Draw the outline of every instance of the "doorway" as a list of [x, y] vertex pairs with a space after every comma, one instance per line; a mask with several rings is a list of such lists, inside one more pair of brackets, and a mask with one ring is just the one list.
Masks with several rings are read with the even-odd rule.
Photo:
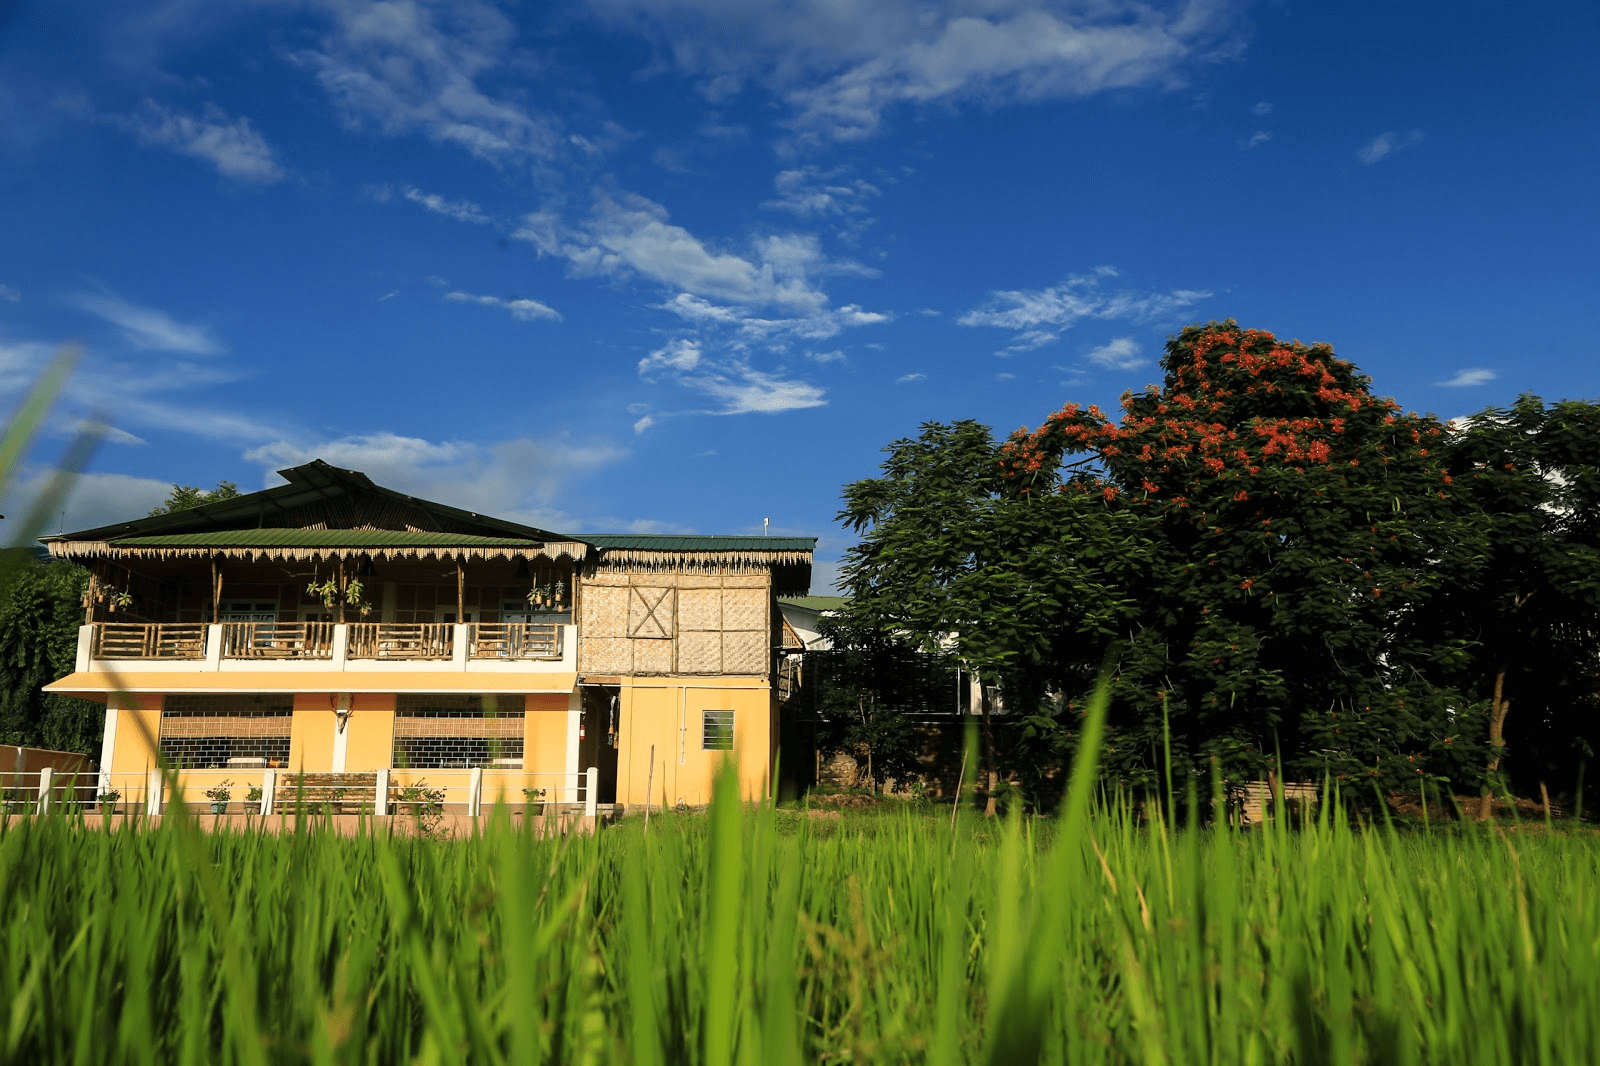
[[592, 766], [598, 769], [597, 803], [615, 804], [620, 740], [620, 688], [613, 685], [582, 685], [581, 691], [579, 755], [579, 773]]

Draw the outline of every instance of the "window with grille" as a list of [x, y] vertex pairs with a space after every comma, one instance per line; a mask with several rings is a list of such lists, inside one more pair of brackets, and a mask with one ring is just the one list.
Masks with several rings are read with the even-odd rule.
[[730, 710], [703, 710], [702, 738], [704, 750], [732, 750], [734, 746], [733, 719], [734, 712]]
[[170, 695], [163, 700], [158, 744], [161, 752], [175, 767], [194, 769], [238, 769], [283, 767], [288, 766], [292, 717], [292, 696], [215, 695], [199, 696]]
[[521, 768], [524, 752], [525, 703], [523, 695], [492, 696], [399, 695], [394, 730], [394, 765], [409, 768]]

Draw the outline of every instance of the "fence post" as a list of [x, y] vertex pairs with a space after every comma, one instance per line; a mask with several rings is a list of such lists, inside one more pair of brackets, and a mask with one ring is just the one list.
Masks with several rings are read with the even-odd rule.
[[597, 810], [598, 768], [592, 766], [587, 769], [586, 774], [584, 802], [584, 813], [586, 817], [595, 818]]
[[275, 769], [269, 768], [264, 770], [262, 783], [259, 813], [264, 817], [272, 813], [275, 802], [275, 791], [276, 773]]
[[163, 797], [163, 780], [161, 770], [153, 769], [147, 772], [146, 793], [146, 814], [153, 816], [161, 814]]
[[37, 809], [40, 814], [47, 813], [51, 804], [53, 781], [53, 767], [44, 767], [39, 772], [39, 780]]
[[481, 813], [482, 799], [483, 771], [481, 767], [474, 767], [469, 769], [468, 802], [468, 814], [475, 817]]
[[387, 816], [389, 811], [390, 771], [387, 767], [376, 771], [376, 791], [374, 809], [374, 816]]

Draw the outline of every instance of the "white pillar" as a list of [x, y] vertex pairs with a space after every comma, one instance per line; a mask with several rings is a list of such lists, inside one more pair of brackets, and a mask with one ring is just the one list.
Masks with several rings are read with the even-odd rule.
[[205, 669], [211, 671], [220, 670], [223, 647], [223, 635], [224, 627], [222, 623], [208, 623], [206, 627], [205, 656]]
[[459, 622], [454, 625], [452, 648], [452, 663], [455, 668], [465, 671], [467, 668], [471, 626], [464, 622]]
[[584, 803], [584, 813], [586, 817], [592, 818], [596, 816], [597, 811], [598, 767], [589, 767], [586, 772], [586, 777]]
[[261, 789], [262, 793], [260, 803], [259, 812], [263, 817], [272, 814], [275, 799], [276, 770], [269, 768], [264, 771]]
[[51, 804], [53, 783], [53, 767], [44, 767], [39, 772], [38, 800], [37, 809], [39, 814], [47, 813]]
[[163, 781], [161, 771], [157, 769], [152, 769], [147, 772], [146, 791], [146, 813], [153, 816], [161, 814], [163, 797]]
[[479, 767], [474, 767], [469, 770], [468, 799], [468, 814], [475, 817], [481, 813], [482, 803], [483, 769]]
[[111, 790], [112, 786], [111, 774], [115, 749], [119, 709], [114, 706], [115, 701], [108, 698], [105, 716], [102, 745], [99, 767], [98, 794], [103, 794]]
[[84, 624], [79, 627], [75, 664], [75, 670], [79, 672], [85, 672], [89, 670], [92, 656], [94, 625], [90, 624]]
[[350, 626], [346, 623], [336, 623], [333, 627], [331, 646], [331, 656], [333, 669], [342, 670], [346, 669], [348, 657], [348, 649]]
[[374, 809], [374, 816], [388, 816], [389, 809], [390, 769], [384, 768], [376, 771], [376, 791]]

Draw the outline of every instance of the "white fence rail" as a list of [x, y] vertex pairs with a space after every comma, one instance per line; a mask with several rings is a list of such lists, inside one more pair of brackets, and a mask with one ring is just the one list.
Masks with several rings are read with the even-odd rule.
[[346, 813], [358, 810], [376, 816], [427, 813], [463, 813], [474, 817], [501, 805], [535, 814], [548, 809], [577, 809], [590, 818], [597, 814], [598, 768], [580, 772], [489, 769], [390, 769], [348, 774], [305, 774], [266, 768], [259, 777], [233, 777], [226, 771], [172, 771], [61, 773], [48, 768], [37, 771], [0, 773], [0, 814], [44, 814], [54, 810], [74, 810], [85, 813], [159, 815], [170, 803], [181, 802], [191, 809], [221, 814], [268, 814], [305, 810]]

